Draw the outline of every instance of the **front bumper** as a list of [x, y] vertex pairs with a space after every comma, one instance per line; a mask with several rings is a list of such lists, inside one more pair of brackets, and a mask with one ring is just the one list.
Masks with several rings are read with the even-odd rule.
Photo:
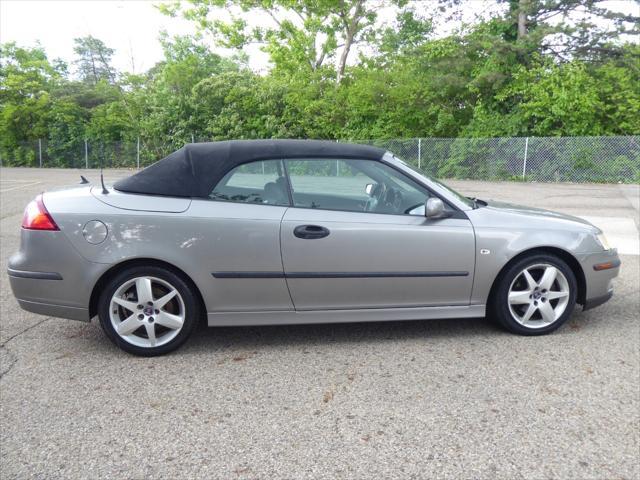
[[606, 294], [600, 297], [596, 297], [585, 301], [585, 303], [583, 307], [583, 311], [591, 309], [601, 305], [605, 303], [611, 299], [613, 295], [613, 289]]
[[613, 297], [613, 279], [618, 276], [621, 267], [621, 263], [616, 249], [611, 249], [606, 251], [585, 255], [581, 262], [585, 278], [585, 300], [583, 306], [583, 310], [589, 310], [605, 303]]

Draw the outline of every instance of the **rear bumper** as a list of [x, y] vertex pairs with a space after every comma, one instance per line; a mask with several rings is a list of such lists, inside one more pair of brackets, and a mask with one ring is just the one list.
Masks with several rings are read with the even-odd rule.
[[23, 310], [42, 315], [53, 317], [57, 317], [88, 322], [90, 320], [88, 309], [84, 308], [35, 302], [17, 299], [18, 303]]
[[37, 314], [83, 321], [90, 321], [88, 308], [76, 305], [67, 305], [59, 303], [56, 293], [61, 294], [66, 288], [66, 284], [58, 272], [42, 272], [10, 269], [7, 271], [12, 291], [22, 309]]
[[108, 266], [87, 261], [76, 251], [61, 231], [39, 231], [22, 229], [20, 250], [9, 259], [7, 272], [11, 289], [19, 304], [25, 310], [38, 314], [85, 321], [89, 321], [89, 302], [95, 281]]
[[7, 272], [9, 277], [22, 278], [26, 278], [44, 280], [61, 280], [63, 279], [60, 273], [56, 272], [48, 272], [30, 271], [18, 270], [9, 268]]

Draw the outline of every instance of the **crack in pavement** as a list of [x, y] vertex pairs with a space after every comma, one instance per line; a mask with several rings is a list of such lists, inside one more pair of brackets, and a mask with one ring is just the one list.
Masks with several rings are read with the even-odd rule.
[[27, 332], [47, 321], [51, 320], [53, 318], [51, 317], [47, 317], [42, 320], [13, 335], [6, 340], [4, 342], [0, 343], [0, 347], [5, 347], [9, 342]]
[[[16, 338], [31, 330], [44, 323], [52, 319], [52, 317], [47, 317], [42, 320], [11, 336], [6, 340], [2, 343], [0, 343], [0, 352], [4, 352], [9, 358], [9, 364], [5, 369], [4, 365], [0, 369], [0, 379], [10, 372], [17, 362], [18, 358], [7, 346], [7, 344]], [[4, 364], [4, 359], [2, 363]]]
[[[8, 373], [9, 373], [14, 366], [17, 362], [17, 356], [14, 354], [7, 348], [3, 346], [0, 346], [0, 358], [2, 366], [0, 369], [0, 380]], [[3, 365], [8, 361], [8, 366]], [[3, 358], [7, 355], [8, 359]]]

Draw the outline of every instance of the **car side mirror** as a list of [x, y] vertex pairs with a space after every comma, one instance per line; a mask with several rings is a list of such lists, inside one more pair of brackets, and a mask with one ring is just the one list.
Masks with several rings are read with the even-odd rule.
[[368, 196], [371, 196], [374, 190], [375, 184], [371, 183], [367, 183], [365, 187], [365, 191]]
[[446, 217], [445, 207], [443, 201], [439, 198], [435, 197], [431, 197], [426, 201], [425, 210], [425, 216], [430, 219], [437, 219]]

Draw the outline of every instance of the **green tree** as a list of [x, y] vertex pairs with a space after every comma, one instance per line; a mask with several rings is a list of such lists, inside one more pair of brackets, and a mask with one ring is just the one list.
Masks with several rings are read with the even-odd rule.
[[197, 113], [204, 100], [193, 97], [193, 89], [201, 81], [224, 72], [237, 70], [237, 66], [234, 62], [224, 59], [190, 37], [179, 37], [172, 39], [162, 36], [165, 59], [151, 69], [142, 85], [133, 89], [129, 98], [139, 113], [142, 136], [145, 141], [149, 141], [166, 138], [171, 144], [178, 145], [192, 141], [192, 137], [196, 138], [205, 138], [205, 127], [211, 119], [203, 117]]
[[111, 65], [111, 60], [115, 51], [104, 44], [101, 40], [90, 35], [88, 36], [74, 39], [74, 52], [77, 57], [74, 63], [82, 80], [94, 85], [101, 81], [115, 83], [115, 71]]
[[508, 11], [504, 20], [511, 25], [511, 38], [536, 47], [539, 53], [550, 54], [563, 61], [575, 58], [605, 58], [620, 55], [620, 45], [614, 42], [622, 36], [639, 36], [640, 16], [618, 12], [608, 7], [607, 2], [600, 0], [499, 0], [508, 5]]
[[51, 91], [53, 86], [60, 78], [60, 71], [49, 62], [45, 53], [41, 47], [31, 48], [22, 48], [13, 43], [0, 45], [0, 144], [4, 150], [11, 150], [16, 148], [20, 142], [41, 138], [47, 135], [47, 117], [51, 107]]
[[[370, 40], [373, 35], [378, 10], [385, 4], [405, 4], [404, 0], [369, 2], [365, 0], [189, 0], [189, 7], [183, 8], [177, 3], [160, 6], [162, 12], [174, 16], [181, 13], [183, 17], [194, 22], [199, 31], [209, 33], [224, 47], [240, 49], [251, 43], [260, 43], [268, 54], [275, 68], [289, 72], [318, 70], [332, 61], [336, 61], [335, 72], [338, 83], [344, 77], [346, 66], [356, 44]], [[240, 11], [242, 15], [233, 15], [230, 21], [219, 20], [213, 12], [223, 7], [228, 12]], [[251, 27], [245, 19], [251, 16], [265, 18], [263, 24]]]

